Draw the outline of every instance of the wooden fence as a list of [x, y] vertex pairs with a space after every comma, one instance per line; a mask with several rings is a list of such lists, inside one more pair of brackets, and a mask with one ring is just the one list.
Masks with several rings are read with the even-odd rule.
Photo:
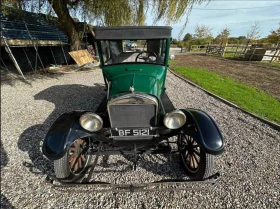
[[219, 45], [209, 44], [207, 45], [194, 45], [190, 47], [190, 52], [200, 51], [201, 52], [206, 51], [204, 52], [208, 55], [214, 55], [224, 57], [238, 58], [251, 61], [260, 61], [279, 62], [280, 60], [280, 44], [276, 45], [278, 46], [273, 47], [266, 45], [257, 44], [249, 45], [239, 45], [235, 44], [227, 45]]

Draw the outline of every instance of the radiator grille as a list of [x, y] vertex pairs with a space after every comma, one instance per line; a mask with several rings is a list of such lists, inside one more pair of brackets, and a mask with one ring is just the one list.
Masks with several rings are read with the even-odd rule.
[[116, 104], [114, 105], [110, 105], [109, 109], [110, 113], [111, 124], [112, 128], [131, 127], [154, 127], [155, 125], [156, 105], [152, 104]]

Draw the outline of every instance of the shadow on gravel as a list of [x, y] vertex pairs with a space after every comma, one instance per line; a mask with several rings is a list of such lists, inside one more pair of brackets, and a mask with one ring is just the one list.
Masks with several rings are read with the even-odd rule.
[[36, 74], [25, 75], [25, 78], [27, 79], [23, 79], [21, 75], [14, 73], [9, 72], [1, 69], [1, 85], [7, 85], [14, 86], [17, 82], [21, 82], [31, 86], [32, 84], [32, 82], [36, 82], [40, 80], [44, 80], [53, 79], [57, 78], [65, 74], [61, 73], [56, 73], [40, 72]]
[[[148, 172], [172, 179], [180, 179], [184, 177], [186, 177], [186, 175], [180, 163], [179, 155], [171, 154], [172, 155], [166, 154], [160, 154], [156, 155], [149, 155], [148, 159], [143, 155], [139, 155], [138, 158], [137, 167], [136, 169], [140, 167]], [[130, 161], [129, 170], [133, 170], [133, 168], [134, 156], [130, 155], [125, 155], [126, 160]]]
[[[7, 153], [4, 149], [2, 141], [0, 141], [0, 144], [1, 148], [0, 146], [1, 151], [0, 149], [1, 157], [1, 172], [3, 172], [3, 168], [7, 165], [9, 160], [7, 154]], [[0, 200], [1, 198], [0, 207], [1, 208], [9, 209], [13, 209], [15, 208], [10, 202], [4, 194], [3, 195], [1, 190]]]
[[0, 147], [1, 151], [1, 171], [2, 169], [3, 168], [7, 165], [9, 160], [6, 152], [4, 149], [2, 141], [0, 141], [0, 143], [1, 149]]
[[[23, 151], [28, 153], [30, 159], [33, 163], [27, 162], [23, 162], [24, 166], [28, 167], [30, 171], [35, 174], [50, 174], [54, 172], [52, 162], [43, 157], [41, 150], [40, 144], [42, 144], [44, 138], [48, 130], [54, 121], [63, 113], [75, 110], [95, 110], [101, 100], [106, 94], [104, 85], [96, 84], [93, 86], [88, 86], [80, 85], [74, 84], [76, 85], [61, 85], [53, 86], [44, 90], [40, 92], [34, 96], [35, 100], [44, 100], [52, 103], [55, 105], [55, 109], [53, 111], [46, 119], [43, 124], [34, 125], [26, 129], [20, 136], [18, 142], [18, 148]], [[43, 114], [44, 108], [42, 108], [42, 116]]]
[[7, 209], [15, 209], [15, 208], [9, 201], [6, 197], [6, 196], [1, 193], [0, 199], [1, 197], [1, 203], [0, 208]]
[[[148, 172], [172, 179], [176, 179], [186, 177], [181, 165], [180, 160], [178, 155], [167, 155], [169, 154], [161, 155], [149, 155], [147, 160], [147, 155], [143, 155], [138, 155], [138, 158], [136, 171], [137, 173], [137, 169], [142, 168]], [[105, 175], [109, 173], [114, 173], [118, 172], [123, 173], [134, 171], [133, 170], [134, 155], [122, 155], [125, 159], [125, 161], [119, 160], [116, 162], [108, 162], [110, 156], [100, 156], [101, 160], [101, 163], [98, 163], [94, 172], [94, 173], [99, 174], [103, 174]], [[121, 167], [121, 169], [118, 168]]]
[[[94, 111], [106, 94], [104, 85], [96, 84], [89, 86], [80, 85], [74, 84], [76, 85], [56, 85], [43, 90], [34, 96], [35, 100], [44, 100], [52, 103], [56, 106], [53, 111], [46, 119], [43, 124], [36, 124], [26, 129], [20, 136], [18, 142], [18, 147], [20, 150], [28, 153], [31, 162], [24, 162], [23, 165], [27, 167], [31, 173], [40, 175], [53, 174], [54, 172], [52, 162], [43, 157], [41, 150], [41, 145], [48, 130], [52, 124], [61, 114], [75, 110], [85, 110]], [[169, 158], [168, 155], [163, 155], [159, 156], [154, 156], [147, 158], [141, 155], [138, 166], [150, 172], [170, 178], [183, 177], [184, 171], [180, 168], [178, 156], [173, 156]], [[95, 171], [98, 173], [114, 172], [117, 170], [111, 169], [120, 166], [124, 168], [120, 172], [128, 172], [133, 170], [133, 156], [124, 156], [127, 160], [126, 162], [120, 161], [112, 163], [108, 163], [108, 157], [104, 156], [103, 157], [99, 166], [103, 168], [101, 171]], [[44, 109], [42, 106], [42, 115], [44, 115]]]

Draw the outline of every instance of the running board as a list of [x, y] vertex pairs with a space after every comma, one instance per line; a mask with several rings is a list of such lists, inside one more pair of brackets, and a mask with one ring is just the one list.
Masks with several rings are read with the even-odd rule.
[[[188, 188], [188, 187], [198, 183], [204, 185], [209, 184], [214, 185], [220, 177], [220, 173], [215, 173], [215, 174], [207, 178], [201, 180], [197, 180], [171, 179], [165, 179], [158, 181], [147, 183], [125, 184], [114, 184], [106, 182], [98, 181], [93, 181], [77, 183], [71, 183], [63, 182], [55, 177], [53, 176], [46, 176], [46, 182], [51, 184], [55, 188], [83, 187], [91, 187], [86, 190], [81, 190], [86, 192], [89, 190], [96, 192], [106, 193], [107, 192], [131, 192], [154, 191], [162, 191], [185, 190], [196, 190], [200, 189], [196, 186], [195, 188]], [[160, 188], [160, 186], [177, 186], [181, 185], [187, 186], [187, 187]], [[149, 189], [148, 187], [154, 187]], [[78, 190], [72, 190], [73, 192]], [[69, 190], [66, 191], [69, 192]]]

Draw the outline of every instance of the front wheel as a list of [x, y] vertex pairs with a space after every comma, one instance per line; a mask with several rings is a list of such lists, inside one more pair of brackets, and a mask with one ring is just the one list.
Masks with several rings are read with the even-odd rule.
[[67, 182], [74, 182], [82, 177], [86, 173], [87, 169], [86, 169], [88, 164], [89, 164], [91, 157], [92, 156], [88, 154], [90, 138], [85, 138], [81, 139], [77, 139], [72, 143], [63, 157], [59, 159], [54, 161], [54, 167], [56, 178], [62, 181]]
[[214, 156], [207, 153], [206, 152], [204, 148], [191, 137], [187, 135], [183, 134], [182, 134], [178, 136], [178, 145], [181, 159], [183, 167], [186, 173], [189, 177], [190, 178], [194, 180], [200, 180], [208, 177], [212, 175], [214, 166]]

